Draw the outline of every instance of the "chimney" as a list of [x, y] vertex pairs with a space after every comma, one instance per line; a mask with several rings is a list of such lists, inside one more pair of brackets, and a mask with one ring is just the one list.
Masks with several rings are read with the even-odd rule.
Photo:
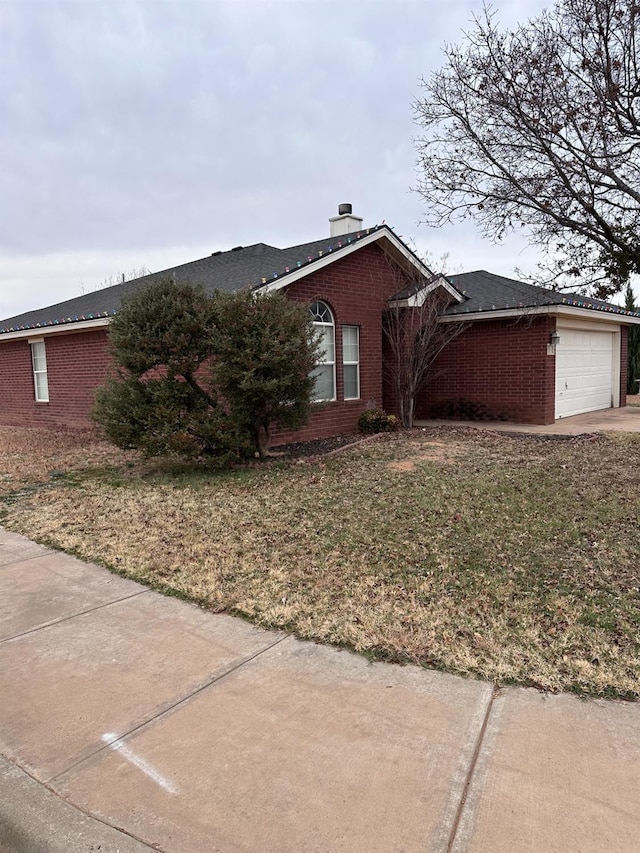
[[330, 236], [335, 237], [355, 232], [361, 230], [363, 219], [352, 214], [352, 204], [339, 204], [338, 215], [330, 218]]

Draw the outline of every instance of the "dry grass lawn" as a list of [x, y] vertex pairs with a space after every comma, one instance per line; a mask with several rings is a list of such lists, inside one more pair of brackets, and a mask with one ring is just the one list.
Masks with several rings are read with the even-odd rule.
[[263, 626], [281, 628], [302, 637], [349, 647], [375, 658], [414, 663], [496, 681], [638, 699], [640, 689], [640, 434], [546, 440], [451, 428], [386, 436], [322, 460], [264, 466], [222, 473], [186, 465], [146, 462], [82, 435], [0, 428], [1, 521], [9, 528], [210, 608], [241, 615]]

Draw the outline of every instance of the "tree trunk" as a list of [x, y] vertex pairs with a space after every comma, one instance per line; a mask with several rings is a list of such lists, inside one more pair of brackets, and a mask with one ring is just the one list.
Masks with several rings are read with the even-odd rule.
[[263, 459], [267, 456], [270, 445], [270, 437], [269, 430], [261, 423], [257, 423], [254, 432], [254, 438], [256, 449], [261, 459]]
[[406, 420], [407, 421], [406, 426], [408, 429], [413, 428], [414, 422], [414, 416], [415, 398], [413, 394], [409, 398], [407, 402], [407, 408], [408, 408]]
[[408, 422], [408, 401], [406, 393], [403, 392], [400, 398], [400, 418], [401, 424], [403, 428], [407, 428]]

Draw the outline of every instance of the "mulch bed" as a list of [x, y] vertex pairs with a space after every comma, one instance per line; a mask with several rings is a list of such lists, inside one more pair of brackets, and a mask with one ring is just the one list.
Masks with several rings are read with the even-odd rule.
[[362, 440], [364, 436], [358, 433], [347, 434], [301, 442], [296, 442], [278, 446], [272, 447], [271, 452], [291, 459], [312, 457], [325, 455], [341, 448]]

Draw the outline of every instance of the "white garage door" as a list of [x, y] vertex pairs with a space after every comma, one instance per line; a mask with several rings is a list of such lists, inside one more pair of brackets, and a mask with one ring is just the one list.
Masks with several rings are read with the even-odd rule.
[[560, 340], [556, 352], [556, 408], [555, 417], [560, 418], [586, 412], [612, 407], [613, 367], [613, 345], [614, 335], [609, 332], [598, 332], [567, 329], [559, 327]]

